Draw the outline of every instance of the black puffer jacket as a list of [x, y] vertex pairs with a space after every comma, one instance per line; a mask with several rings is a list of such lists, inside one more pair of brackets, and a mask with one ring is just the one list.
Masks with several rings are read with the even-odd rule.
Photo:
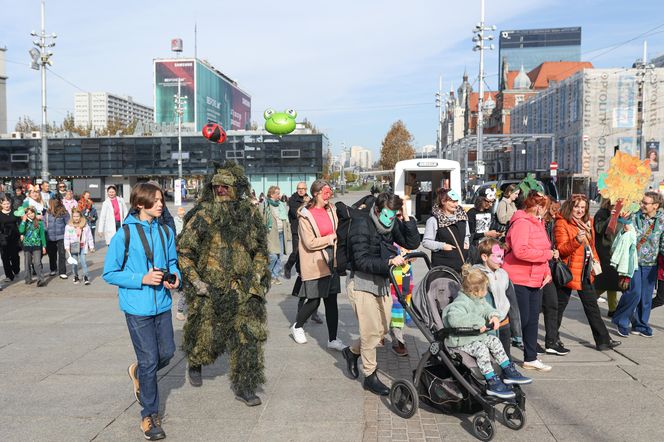
[[414, 217], [406, 223], [396, 219], [391, 232], [384, 234], [379, 233], [371, 217], [359, 219], [351, 225], [351, 230], [349, 236], [349, 243], [351, 248], [352, 264], [352, 269], [358, 271], [369, 274], [379, 275], [387, 277], [389, 273], [388, 260], [397, 255], [396, 247], [392, 246], [394, 242], [408, 250], [418, 249], [420, 243], [420, 237]]

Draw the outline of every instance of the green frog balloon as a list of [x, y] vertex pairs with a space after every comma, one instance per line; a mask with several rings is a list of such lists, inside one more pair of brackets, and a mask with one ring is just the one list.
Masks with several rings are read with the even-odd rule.
[[269, 133], [280, 136], [288, 134], [294, 131], [296, 127], [296, 122], [297, 112], [292, 109], [288, 109], [283, 112], [279, 113], [272, 109], [268, 109], [264, 112], [265, 124], [265, 128]]

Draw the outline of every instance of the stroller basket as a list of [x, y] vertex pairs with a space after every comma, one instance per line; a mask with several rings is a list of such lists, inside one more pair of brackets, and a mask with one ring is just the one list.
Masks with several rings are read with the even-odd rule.
[[[464, 399], [463, 393], [457, 385], [448, 370], [443, 365], [432, 365], [424, 368], [420, 378], [419, 386], [417, 386], [419, 395], [424, 397], [430, 401], [432, 405], [445, 407], [449, 408], [455, 403], [459, 402]], [[416, 370], [413, 370], [414, 376]]]

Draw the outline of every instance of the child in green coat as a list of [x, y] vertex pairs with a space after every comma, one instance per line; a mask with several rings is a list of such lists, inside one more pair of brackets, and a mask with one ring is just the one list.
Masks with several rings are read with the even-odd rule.
[[19, 231], [24, 252], [24, 267], [26, 270], [25, 284], [30, 284], [33, 282], [32, 277], [31, 266], [35, 270], [38, 279], [37, 286], [41, 287], [45, 285], [42, 269], [41, 258], [46, 252], [46, 240], [44, 227], [43, 223], [36, 218], [36, 210], [32, 207], [27, 207], [23, 216], [21, 224], [19, 226]]
[[[487, 276], [480, 269], [464, 266], [462, 288], [453, 302], [445, 308], [442, 315], [445, 328], [476, 328], [480, 332], [476, 335], [464, 336], [457, 334], [451, 334], [446, 340], [446, 345], [450, 348], [465, 352], [475, 358], [480, 371], [487, 381], [487, 394], [501, 398], [509, 399], [515, 397], [514, 392], [506, 384], [531, 384], [532, 379], [522, 376], [508, 358], [498, 337], [488, 334], [487, 324], [491, 324], [493, 330], [497, 330], [500, 325], [499, 312], [488, 304], [485, 298], [489, 283]], [[502, 368], [503, 381], [496, 375], [491, 364], [491, 355]]]

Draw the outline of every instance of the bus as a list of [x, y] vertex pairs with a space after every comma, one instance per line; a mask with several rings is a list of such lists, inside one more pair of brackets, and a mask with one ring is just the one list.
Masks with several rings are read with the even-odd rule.
[[426, 222], [431, 215], [431, 211], [436, 195], [436, 191], [442, 187], [452, 189], [462, 196], [460, 163], [452, 160], [432, 158], [425, 159], [413, 159], [396, 162], [394, 172], [394, 193], [402, 198], [408, 214], [415, 217], [418, 223], [418, 229], [423, 235]]

